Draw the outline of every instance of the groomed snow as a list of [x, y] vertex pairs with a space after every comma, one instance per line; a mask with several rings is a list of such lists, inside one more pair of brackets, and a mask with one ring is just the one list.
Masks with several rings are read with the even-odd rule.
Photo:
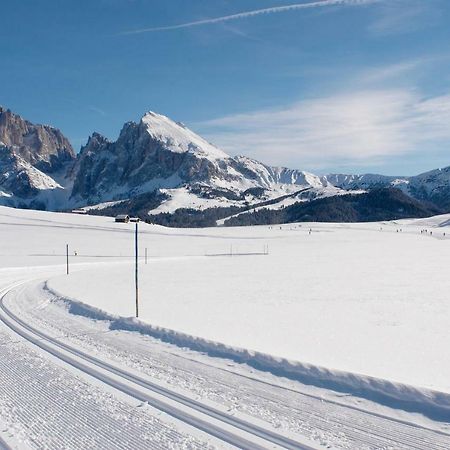
[[[140, 245], [142, 256], [147, 246], [149, 254], [149, 264], [140, 263], [141, 321], [223, 343], [229, 346], [249, 349], [300, 362], [376, 377], [450, 393], [450, 360], [446, 357], [450, 314], [449, 296], [450, 278], [446, 269], [450, 256], [450, 227], [440, 226], [450, 221], [448, 215], [428, 220], [428, 233], [422, 233], [424, 220], [381, 224], [311, 224], [222, 229], [176, 230], [141, 224]], [[64, 263], [65, 244], [69, 242], [71, 254], [76, 249], [78, 256], [71, 256], [71, 263], [98, 262], [96, 268], [50, 279], [50, 287], [61, 294], [117, 315], [128, 317], [134, 313], [133, 224], [115, 224], [111, 218], [17, 210], [0, 207], [0, 222], [2, 237], [0, 245], [0, 267]], [[262, 252], [265, 245], [269, 245], [269, 255], [236, 255], [240, 253]], [[103, 265], [112, 261], [122, 261], [126, 264]], [[225, 256], [204, 256], [221, 253]]]
[[[229, 238], [217, 237], [218, 231], [201, 230], [204, 238], [191, 237], [177, 238], [180, 257], [167, 260], [153, 258], [147, 266], [141, 264], [141, 319], [155, 325], [226, 344], [231, 347], [245, 348], [297, 361], [423, 387], [450, 392], [450, 362], [446, 355], [446, 345], [450, 323], [450, 305], [448, 301], [450, 282], [446, 265], [450, 257], [450, 236], [444, 240], [422, 235], [414, 228], [397, 233], [392, 225], [385, 226], [381, 232], [378, 225], [355, 226], [329, 225], [313, 225], [312, 235], [307, 232], [309, 225], [299, 227], [236, 229], [223, 231]], [[117, 267], [96, 270], [95, 275], [79, 272], [69, 278], [64, 276], [50, 280], [50, 286], [59, 293], [121, 316], [132, 316], [134, 309], [133, 267]], [[205, 253], [234, 253], [263, 251], [264, 244], [269, 244], [269, 256], [226, 256], [204, 257]], [[165, 254], [152, 246], [151, 241], [141, 236], [141, 247], [148, 246], [150, 254], [161, 257]], [[189, 239], [197, 242], [196, 251], [184, 245]]]

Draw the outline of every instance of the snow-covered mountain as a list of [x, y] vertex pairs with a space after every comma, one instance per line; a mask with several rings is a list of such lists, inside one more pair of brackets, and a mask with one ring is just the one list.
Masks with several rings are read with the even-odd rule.
[[181, 124], [173, 121], [167, 117], [153, 112], [147, 112], [138, 123], [129, 122], [124, 125], [116, 142], [111, 142], [99, 134], [94, 134], [90, 137], [86, 146], [82, 148], [71, 174], [74, 180], [71, 201], [78, 205], [93, 205], [114, 200], [125, 200], [156, 189], [161, 189], [165, 196], [165, 204], [161, 211], [171, 212], [180, 207], [206, 208], [216, 206], [242, 205], [249, 202], [267, 200], [291, 193], [306, 187], [321, 189], [326, 189], [329, 183], [312, 174], [296, 170], [270, 167], [244, 156], [231, 157]]
[[68, 196], [60, 181], [64, 176], [68, 166], [74, 162], [76, 157], [71, 145], [59, 130], [46, 125], [35, 125], [6, 109], [0, 107], [0, 203], [12, 206], [19, 206], [51, 209]]
[[171, 214], [180, 209], [202, 211], [218, 207], [229, 208], [228, 215], [234, 215], [240, 211], [264, 207], [277, 210], [296, 203], [345, 194], [350, 191], [359, 193], [379, 187], [396, 187], [414, 198], [435, 203], [445, 211], [450, 210], [450, 167], [437, 170], [413, 177], [394, 177], [379, 175], [352, 175], [334, 174], [321, 177], [308, 172], [280, 167], [272, 167], [245, 156], [230, 156], [183, 125], [155, 112], [148, 112], [137, 123], [129, 122], [124, 125], [117, 140], [111, 141], [97, 133], [91, 135], [86, 144], [76, 156], [69, 142], [59, 130], [45, 125], [35, 125], [0, 107], [0, 204], [12, 206], [65, 210], [75, 207], [84, 207], [94, 211], [117, 212], [111, 208], [121, 204], [121, 209], [139, 211], [140, 215], [167, 213]]
[[388, 176], [372, 174], [356, 175], [333, 174], [322, 177], [323, 181], [345, 190], [369, 190], [374, 188], [393, 187], [397, 188], [412, 197], [419, 200], [433, 203], [440, 207], [446, 211], [450, 210], [450, 166], [445, 168], [433, 170], [416, 176], [405, 177], [397, 176]]

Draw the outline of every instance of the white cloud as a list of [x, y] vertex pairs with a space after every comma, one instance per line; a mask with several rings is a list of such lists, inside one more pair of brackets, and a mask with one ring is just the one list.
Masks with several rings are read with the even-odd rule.
[[271, 164], [315, 168], [328, 167], [347, 163], [368, 165], [377, 164], [392, 156], [407, 155], [435, 147], [446, 140], [450, 148], [450, 94], [431, 98], [424, 98], [415, 90], [399, 89], [397, 90], [365, 90], [300, 101], [284, 108], [259, 111], [220, 118], [199, 124], [201, 131], [210, 140], [232, 154], [245, 154]]
[[442, 53], [437, 53], [410, 59], [401, 60], [389, 65], [382, 65], [369, 67], [357, 74], [355, 79], [359, 84], [370, 85], [376, 85], [381, 83], [393, 81], [397, 80], [410, 85], [419, 77], [426, 73], [436, 73], [437, 66], [444, 63], [448, 64], [450, 60], [450, 55], [447, 51]]
[[368, 69], [359, 76], [359, 82], [369, 84], [382, 82], [400, 77], [404, 77], [405, 75], [415, 71], [426, 63], [431, 61], [431, 58], [426, 58], [422, 59], [417, 59], [399, 62], [398, 63], [387, 66], [376, 67]]
[[120, 33], [124, 35], [131, 34], [135, 34], [160, 31], [167, 31], [186, 28], [231, 21], [263, 15], [292, 11], [297, 10], [319, 8], [334, 6], [340, 6], [344, 5], [351, 6], [358, 6], [386, 1], [387, 0], [321, 0], [313, 2], [301, 3], [253, 10], [235, 14], [213, 18], [195, 21], [174, 25], [157, 27], [153, 27], [135, 30], [127, 31]]

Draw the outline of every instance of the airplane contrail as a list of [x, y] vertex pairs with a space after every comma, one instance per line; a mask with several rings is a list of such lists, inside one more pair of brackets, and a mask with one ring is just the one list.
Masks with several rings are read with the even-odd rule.
[[283, 6], [272, 7], [268, 8], [247, 11], [230, 15], [207, 19], [173, 25], [148, 28], [126, 31], [119, 34], [123, 35], [136, 34], [149, 32], [166, 31], [194, 27], [204, 25], [236, 20], [260, 15], [284, 12], [288, 11], [306, 9], [319, 8], [340, 5], [356, 6], [379, 2], [385, 0], [323, 0], [306, 3], [301, 3]]

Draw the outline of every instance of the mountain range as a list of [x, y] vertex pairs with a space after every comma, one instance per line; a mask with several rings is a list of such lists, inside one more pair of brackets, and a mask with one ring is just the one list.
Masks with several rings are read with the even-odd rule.
[[[278, 211], [299, 204], [305, 204], [328, 198], [363, 196], [369, 191], [385, 189], [389, 192], [396, 190], [395, 201], [410, 203], [411, 199], [422, 204], [409, 214], [423, 215], [450, 211], [450, 167], [436, 170], [412, 177], [396, 177], [370, 174], [362, 175], [333, 174], [322, 176], [299, 170], [269, 166], [245, 156], [232, 157], [190, 130], [183, 124], [155, 112], [147, 112], [138, 123], [128, 122], [124, 125], [117, 140], [111, 141], [97, 133], [92, 134], [78, 154], [60, 131], [50, 126], [33, 124], [7, 109], [0, 107], [0, 204], [15, 207], [65, 211], [80, 207], [93, 214], [113, 214], [124, 211], [137, 214], [144, 219], [169, 225], [207, 225], [226, 222], [226, 218], [262, 210]], [[397, 216], [403, 217], [402, 208], [396, 204]], [[349, 220], [364, 220], [364, 216], [351, 216]]]

